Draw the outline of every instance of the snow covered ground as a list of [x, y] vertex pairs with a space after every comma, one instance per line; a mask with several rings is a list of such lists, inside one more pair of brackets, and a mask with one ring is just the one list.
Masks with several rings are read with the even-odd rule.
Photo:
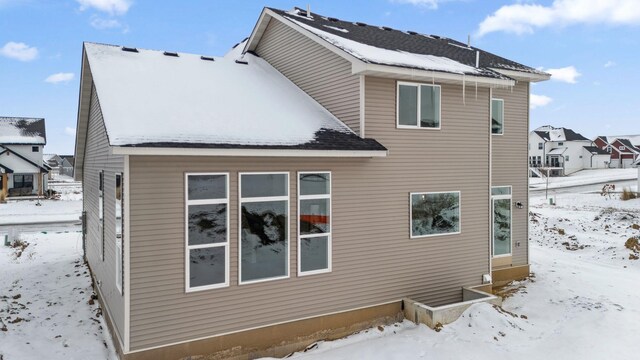
[[[551, 177], [548, 179], [549, 189], [586, 185], [597, 183], [612, 182], [626, 180], [637, 179], [638, 173], [638, 169], [594, 169], [592, 170], [583, 170], [564, 177]], [[531, 189], [545, 189], [547, 182], [547, 178], [529, 178], [529, 185]]]
[[82, 235], [78, 232], [63, 232], [55, 232], [22, 234], [19, 238], [27, 244], [25, 249], [0, 246], [0, 267], [2, 274], [0, 278], [0, 359], [7, 360], [42, 359], [116, 359], [113, 347], [92, 289], [88, 269], [82, 261]]
[[531, 265], [533, 274], [529, 280], [515, 283], [503, 290], [505, 297], [502, 309], [486, 304], [477, 304], [468, 309], [459, 320], [436, 332], [423, 325], [415, 325], [408, 321], [379, 328], [374, 328], [340, 340], [315, 344], [307, 351], [294, 354], [293, 359], [483, 359], [626, 359], [637, 358], [637, 335], [640, 331], [640, 286], [640, 260], [629, 260], [638, 254], [639, 248], [634, 252], [625, 247], [625, 241], [634, 236], [640, 237], [640, 200], [623, 201], [605, 198], [595, 194], [569, 194], [556, 196], [557, 206], [547, 205], [543, 197], [532, 199], [531, 216]]
[[82, 211], [82, 189], [81, 184], [77, 182], [62, 181], [60, 182], [52, 182], [49, 187], [60, 194], [60, 200], [43, 199], [39, 201], [37, 200], [8, 200], [6, 204], [0, 204], [0, 225], [7, 224], [21, 224], [39, 222], [64, 221], [71, 221], [78, 220]]

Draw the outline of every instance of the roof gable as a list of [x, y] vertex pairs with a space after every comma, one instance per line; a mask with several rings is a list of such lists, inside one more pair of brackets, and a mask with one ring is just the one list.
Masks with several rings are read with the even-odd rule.
[[364, 63], [390, 66], [400, 68], [425, 70], [443, 73], [466, 75], [481, 79], [486, 78], [498, 81], [512, 81], [511, 77], [507, 76], [498, 70], [502, 70], [530, 75], [532, 81], [549, 79], [549, 74], [450, 39], [433, 35], [425, 35], [412, 32], [406, 32], [384, 27], [373, 26], [362, 23], [341, 20], [312, 13], [308, 17], [305, 10], [297, 8], [291, 11], [265, 8], [245, 50], [254, 50], [264, 27], [263, 23], [266, 12], [296, 26], [298, 31], [311, 33], [333, 47], [345, 52], [351, 57]]
[[0, 144], [9, 145], [46, 145], [46, 140], [45, 121], [41, 118], [7, 117], [0, 117]]

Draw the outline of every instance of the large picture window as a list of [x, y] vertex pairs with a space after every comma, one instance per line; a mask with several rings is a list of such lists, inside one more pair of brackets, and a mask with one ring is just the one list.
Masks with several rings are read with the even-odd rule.
[[186, 187], [186, 209], [185, 213], [186, 247], [186, 291], [196, 291], [229, 286], [229, 258], [228, 173], [187, 173], [185, 177]]
[[123, 184], [123, 177], [121, 173], [115, 173], [115, 218], [116, 252], [116, 286], [122, 295], [123, 273], [123, 227]]
[[299, 233], [298, 246], [298, 275], [308, 275], [327, 272], [331, 271], [331, 174], [327, 172], [298, 172], [298, 229]]
[[432, 85], [402, 82], [398, 82], [397, 93], [397, 128], [413, 128], [440, 129], [441, 107], [441, 87], [438, 85]]
[[493, 209], [492, 214], [493, 222], [493, 255], [497, 257], [500, 256], [507, 256], [511, 254], [512, 222], [512, 203], [511, 186], [492, 187], [492, 205]]
[[457, 234], [461, 232], [460, 220], [460, 201], [461, 193], [458, 191], [455, 192], [410, 193], [411, 238], [415, 238], [451, 234]]
[[289, 173], [240, 173], [240, 284], [284, 278], [289, 277]]
[[13, 188], [33, 188], [33, 175], [31, 174], [15, 174], [13, 177]]
[[491, 124], [491, 128], [492, 134], [502, 135], [504, 130], [504, 100], [500, 99], [491, 99], [491, 117], [492, 119]]

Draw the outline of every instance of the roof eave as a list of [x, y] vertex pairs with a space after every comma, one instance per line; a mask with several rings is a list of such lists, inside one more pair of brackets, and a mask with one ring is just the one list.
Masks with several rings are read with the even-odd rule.
[[417, 69], [401, 67], [389, 65], [373, 64], [360, 62], [352, 64], [352, 73], [356, 75], [366, 75], [380, 77], [387, 77], [399, 79], [418, 80], [430, 81], [435, 80], [446, 83], [454, 83], [471, 82], [487, 86], [515, 86], [517, 81], [510, 79], [501, 79], [468, 74], [460, 74], [429, 70]]
[[499, 68], [490, 68], [491, 70], [519, 81], [536, 82], [546, 81], [550, 79], [552, 75], [545, 73], [532, 73], [520, 71], [503, 69]]
[[385, 157], [389, 154], [387, 150], [312, 150], [290, 149], [240, 149], [218, 148], [187, 148], [165, 147], [140, 147], [118, 146], [111, 146], [111, 153], [115, 155], [147, 155], [170, 156], [217, 156], [240, 157], [314, 157], [333, 158], [338, 157], [361, 158]]

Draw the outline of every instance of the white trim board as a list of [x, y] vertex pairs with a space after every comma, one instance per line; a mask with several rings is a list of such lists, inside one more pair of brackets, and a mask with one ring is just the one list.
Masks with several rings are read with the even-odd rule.
[[361, 151], [349, 150], [315, 150], [293, 149], [232, 149], [210, 148], [181, 148], [159, 147], [125, 147], [111, 146], [111, 153], [115, 155], [147, 155], [170, 156], [222, 156], [271, 157], [318, 157], [325, 158], [339, 157], [360, 158], [385, 157], [389, 154], [387, 150], [365, 150]]

